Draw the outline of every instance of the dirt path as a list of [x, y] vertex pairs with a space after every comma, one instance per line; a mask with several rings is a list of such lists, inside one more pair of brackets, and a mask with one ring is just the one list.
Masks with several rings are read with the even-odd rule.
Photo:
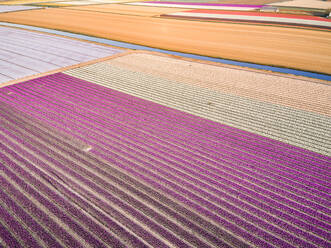
[[331, 74], [331, 33], [327, 32], [290, 28], [219, 23], [199, 22], [124, 15], [92, 12], [55, 8], [39, 10], [0, 14], [0, 21], [4, 21], [56, 29], [91, 35], [140, 44], [165, 49], [198, 54], [263, 64], [273, 65]]

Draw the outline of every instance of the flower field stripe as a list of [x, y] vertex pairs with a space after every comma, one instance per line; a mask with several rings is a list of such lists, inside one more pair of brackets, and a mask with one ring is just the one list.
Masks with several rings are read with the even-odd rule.
[[166, 7], [188, 8], [197, 9], [205, 9], [226, 10], [234, 10], [249, 11], [259, 9], [263, 7], [262, 5], [236, 5], [226, 4], [206, 3], [196, 3], [190, 2], [192, 3], [186, 2], [133, 2], [129, 3], [124, 3], [130, 5], [145, 6]]
[[[50, 215], [45, 213], [27, 198], [16, 190], [15, 193], [17, 193], [16, 195], [17, 201], [22, 203], [23, 206], [29, 207], [31, 215], [34, 215], [36, 220], [37, 219], [46, 227], [47, 227], [52, 230], [52, 234], [57, 236], [62, 242], [63, 245], [65, 246], [74, 247], [72, 246], [78, 247], [82, 247], [78, 242], [78, 241], [74, 239], [68, 234], [68, 230], [66, 228], [66, 230], [59, 226], [59, 224], [55, 222], [51, 219], [49, 217]], [[11, 161], [7, 158], [4, 158], [4, 156], [2, 153], [1, 158], [5, 160], [2, 161]], [[1, 149], [2, 147], [7, 153], [8, 149], [9, 148], [3, 148], [3, 145], [1, 145]], [[13, 162], [9, 162], [13, 167], [14, 168], [16, 167]], [[2, 140], [7, 140], [2, 136], [1, 134]], [[14, 153], [11, 151], [9, 151], [9, 153]], [[9, 140], [8, 143], [10, 142]], [[17, 155], [16, 156], [19, 158]]]
[[[282, 151], [282, 155], [289, 158], [293, 157], [296, 161], [300, 161], [302, 159], [303, 163], [300, 166], [304, 167], [306, 162], [312, 163], [313, 161], [317, 161], [316, 167], [320, 167], [323, 168], [322, 164], [325, 164], [324, 171], [321, 173], [325, 173], [328, 171], [328, 167], [329, 157], [310, 152], [306, 150], [302, 150], [298, 147], [294, 152], [291, 146], [266, 138], [257, 135], [224, 125], [217, 123], [209, 122], [202, 118], [184, 113], [179, 111], [167, 108], [149, 101], [149, 105], [143, 107], [151, 106], [154, 110], [158, 117], [158, 118], [167, 119], [167, 117], [161, 114], [163, 109], [164, 109], [179, 116], [185, 117], [185, 123], [194, 123], [194, 129], [199, 130], [199, 128], [203, 128], [203, 130], [207, 131], [212, 134], [217, 135], [214, 130], [222, 130], [222, 132], [229, 132], [237, 138], [241, 137], [245, 139], [245, 143], [247, 143], [247, 139], [256, 142], [253, 144], [257, 145], [256, 141], [264, 145], [265, 148], [276, 147], [277, 152], [273, 154], [273, 158]], [[94, 94], [100, 97], [109, 96], [115, 97], [115, 93], [117, 94], [122, 103], [126, 98], [125, 103], [129, 103], [131, 104], [133, 100], [132, 97], [120, 92], [116, 92], [111, 94], [107, 94], [103, 92], [97, 91], [93, 91], [93, 95]], [[82, 90], [79, 92], [84, 92], [84, 89], [93, 90], [98, 85], [88, 84], [87, 87], [85, 81], [82, 80], [77, 83], [73, 82], [72, 81], [70, 87], [74, 87], [75, 90]], [[139, 98], [135, 98], [134, 103], [140, 104], [146, 101]], [[135, 112], [131, 112], [130, 115], [140, 116], [135, 114], [139, 109], [135, 108]], [[70, 80], [70, 76], [69, 78], [63, 75], [59, 75], [61, 78]], [[316, 169], [314, 168], [308, 167], [310, 171]], [[61, 84], [61, 82], [56, 82], [57, 86]], [[42, 87], [38, 83], [37, 87]], [[219, 136], [222, 137], [224, 140], [224, 136]], [[48, 87], [52, 87], [50, 84]], [[210, 129], [206, 129], [207, 126]], [[231, 144], [232, 147], [235, 144]], [[290, 165], [293, 167], [293, 164]], [[273, 150], [267, 149], [271, 151]], [[316, 154], [318, 157], [317, 159]]]
[[0, 83], [4, 83], [9, 81], [50, 71], [92, 60], [102, 58], [113, 55], [121, 51], [120, 50], [108, 47], [80, 41], [43, 33], [39, 33], [26, 30], [2, 26], [0, 28], [0, 64], [1, 70], [0, 79]]
[[11, 80], [14, 78], [11, 78], [11, 77], [0, 74], [0, 84], [4, 82], [6, 82]]
[[[33, 248], [34, 247], [38, 248], [42, 246], [36, 242], [32, 237], [31, 233], [28, 232], [15, 218], [13, 214], [9, 212], [4, 208], [0, 205], [0, 217], [3, 223], [7, 225], [8, 228], [10, 228], [12, 234], [13, 234], [18, 237], [20, 241], [18, 242], [20, 243], [22, 247], [29, 247]], [[0, 184], [2, 181], [2, 177], [0, 174]]]
[[[20, 243], [12, 236], [12, 232], [11, 234], [6, 227], [1, 224], [1, 220], [0, 223], [0, 247], [5, 247], [5, 246], [9, 247], [15, 247], [19, 248], [22, 247]], [[0, 210], [1, 212], [1, 208], [0, 206]], [[1, 245], [5, 245], [3, 246], [2, 246]]]
[[326, 18], [315, 16], [301, 15], [291, 14], [275, 13], [255, 12], [249, 12], [233, 11], [229, 11], [209, 10], [188, 10], [184, 12], [195, 13], [204, 13], [215, 14], [224, 15], [222, 14], [229, 15], [249, 16], [266, 17], [285, 18], [299, 19], [308, 20], [314, 20], [318, 21], [331, 22], [331, 20]]
[[[300, 165], [304, 167], [306, 162], [312, 163], [315, 159], [316, 163], [316, 167], [321, 166], [321, 174], [327, 173], [328, 167], [323, 168], [323, 164], [327, 165], [329, 160], [323, 161], [323, 159], [313, 158], [309, 155], [305, 155], [304, 153], [296, 153], [296, 151], [291, 150], [284, 148], [280, 146], [277, 146], [277, 152], [275, 152], [271, 158], [280, 157], [294, 158], [295, 160], [291, 162], [291, 167], [293, 167], [293, 162], [301, 161], [304, 162]], [[211, 123], [215, 125], [210, 125], [207, 127], [216, 128], [222, 128], [223, 131], [230, 132], [235, 135], [236, 139], [245, 138], [245, 142], [247, 142], [247, 139], [254, 141], [261, 141], [261, 150], [270, 150], [270, 152], [274, 152], [271, 150], [266, 148], [270, 146], [270, 140], [258, 140], [262, 137], [256, 137], [256, 135], [251, 135], [242, 131], [238, 131], [238, 129], [230, 128], [223, 125], [219, 125]], [[202, 124], [193, 128], [206, 128], [207, 123], [203, 123], [201, 117], [200, 119], [175, 110], [175, 111], [169, 110], [171, 111], [179, 116], [183, 116], [187, 117], [185, 122], [194, 123], [199, 120]], [[154, 108], [155, 115], [159, 118], [165, 119], [169, 119], [169, 117], [162, 115], [162, 108], [167, 109], [157, 104], [150, 103], [150, 107], [156, 106], [159, 108]], [[116, 92], [118, 96], [116, 99], [122, 102], [124, 97], [127, 98], [126, 103], [131, 103], [132, 99], [126, 97], [126, 95]], [[71, 86], [80, 92], [84, 92], [84, 89], [82, 89], [82, 84], [76, 84], [73, 81]], [[97, 91], [94, 91], [93, 94], [96, 94], [101, 97], [105, 95]], [[212, 129], [208, 129], [209, 133], [213, 135], [217, 135]], [[138, 97], [135, 101], [138, 103], [143, 102]], [[48, 88], [42, 90], [48, 90], [55, 86], [49, 85]], [[259, 148], [255, 142], [254, 151]], [[66, 79], [66, 76], [59, 75], [59, 77]], [[133, 112], [132, 114], [137, 113], [134, 115], [139, 116], [137, 112]], [[135, 108], [135, 111], [141, 111], [140, 109]], [[60, 85], [56, 90], [61, 90]], [[38, 85], [35, 87], [42, 87], [42, 85]], [[284, 153], [279, 154], [280, 150]], [[314, 172], [314, 168], [309, 168], [309, 170], [313, 169]], [[111, 95], [115, 97], [115, 93]], [[91, 87], [86, 88], [91, 90]], [[189, 116], [192, 120], [188, 119]], [[274, 146], [277, 144], [271, 144]], [[58, 83], [61, 85], [61, 82]], [[225, 138], [225, 137], [219, 136]]]
[[316, 27], [327, 28], [327, 29], [331, 28], [331, 20], [325, 18], [309, 16], [305, 16], [287, 15], [284, 14], [274, 15], [266, 13], [249, 14], [247, 15], [240, 13], [235, 12], [233, 13], [226, 11], [222, 11], [218, 12], [217, 10], [195, 10], [191, 11], [178, 12], [167, 14], [161, 16], [186, 17], [198, 18], [215, 19], [223, 20], [244, 21], [274, 23], [294, 25], [298, 25]]
[[[222, 67], [198, 63], [145, 53], [135, 53], [123, 56], [106, 61], [112, 65], [125, 68], [143, 73], [148, 73], [160, 77], [204, 88], [208, 88], [215, 91], [240, 96], [284, 106], [324, 115], [331, 116], [331, 109], [328, 105], [329, 99], [328, 91], [330, 86], [309, 81], [261, 73], [233, 68]], [[301, 87], [304, 83], [305, 87]]]
[[[65, 177], [64, 174], [62, 178], [65, 179], [66, 175]], [[154, 240], [153, 244], [156, 244]], [[8, 141], [8, 143], [9, 143], [9, 142]], [[193, 237], [193, 239], [194, 239], [194, 238]], [[180, 243], [180, 242], [179, 241], [179, 243]]]
[[[52, 171], [48, 171], [47, 170], [48, 174], [53, 175], [51, 174], [56, 175], [61, 175], [60, 173], [55, 170], [50, 170]], [[79, 229], [73, 229], [77, 232]], [[10, 143], [10, 140], [7, 140], [8, 143]], [[64, 180], [66, 176], [63, 176]], [[40, 167], [38, 168], [42, 168], [44, 167]], [[101, 234], [99, 233], [98, 233], [99, 235]], [[158, 242], [155, 243], [156, 245], [157, 243]], [[29, 159], [31, 159], [30, 157]], [[65, 220], [64, 218], [63, 220]], [[146, 238], [148, 238], [147, 236]], [[153, 241], [155, 242], [155, 240]], [[70, 245], [69, 247], [71, 247]], [[17, 146], [16, 147], [17, 149]]]
[[0, 13], [7, 12], [20, 11], [27, 10], [40, 9], [40, 7], [31, 6], [17, 5], [16, 6], [10, 5], [0, 5]]
[[[180, 244], [182, 242], [178, 241], [176, 241]], [[110, 200], [109, 197], [108, 200]], [[124, 207], [124, 205], [121, 206]], [[183, 244], [180, 245], [183, 246]], [[100, 192], [99, 191], [99, 193], [100, 193]], [[194, 238], [193, 237], [193, 239], [194, 239]]]
[[[65, 218], [64, 212], [61, 213], [61, 212], [56, 206], [52, 204], [46, 199], [42, 196], [37, 193], [34, 192], [32, 188], [26, 186], [25, 181], [23, 182], [15, 175], [14, 174], [7, 171], [7, 173], [10, 173], [11, 178], [16, 182], [21, 185], [25, 185], [23, 187], [25, 190], [26, 188], [28, 193], [35, 196], [38, 201], [43, 203], [44, 205], [49, 207], [50, 211], [54, 214], [58, 216], [62, 216], [63, 220], [66, 220], [65, 223], [67, 222], [69, 226], [73, 227], [73, 228], [77, 233], [81, 233], [82, 238], [86, 239], [91, 243], [98, 247], [105, 247], [105, 245], [103, 245], [89, 234], [81, 228], [74, 222], [67, 221], [71, 218]], [[70, 210], [70, 206], [65, 202], [58, 196], [53, 192], [48, 189], [48, 194], [57, 200], [53, 201], [63, 207], [81, 221], [88, 220], [84, 216], [72, 208]], [[38, 183], [35, 185], [37, 186], [39, 190], [45, 190], [45, 188], [42, 188], [42, 184]], [[93, 230], [93, 225], [89, 224], [89, 222], [85, 221], [86, 225]], [[19, 191], [16, 191], [15, 195], [19, 195]]]
[[[75, 89], [71, 83], [70, 87], [74, 89], [77, 97], [77, 93], [79, 92], [79, 89]], [[326, 173], [328, 173], [328, 171], [326, 170], [321, 170], [320, 172], [321, 174]], [[246, 154], [246, 158], [249, 157], [255, 158], [254, 157], [249, 154]], [[305, 160], [302, 164], [303, 167], [309, 160]], [[238, 156], [238, 154], [232, 153], [230, 153], [231, 155]], [[48, 89], [42, 89], [42, 92], [46, 92]], [[295, 173], [298, 171], [291, 170], [291, 173]], [[59, 84], [57, 81], [57, 89], [59, 89]], [[273, 169], [274, 168], [270, 167], [269, 166], [269, 171]], [[64, 92], [67, 92], [68, 90], [69, 89], [64, 89]], [[50, 94], [55, 94], [55, 92], [50, 92]], [[194, 156], [194, 154], [193, 153], [188, 156]], [[197, 160], [197, 162], [203, 158], [199, 157], [199, 160]], [[162, 149], [167, 149], [167, 147], [163, 147]], [[291, 160], [294, 164], [295, 160]], [[87, 91], [84, 91], [84, 96], [81, 97], [83, 97], [85, 96], [85, 92]], [[214, 147], [216, 148], [220, 149], [220, 147]], [[263, 161], [266, 163], [268, 163], [268, 161]], [[293, 163], [291, 167], [293, 170]], [[302, 182], [300, 178], [298, 181]], [[310, 190], [307, 188], [305, 188], [305, 190]], [[264, 163], [264, 165], [263, 167], [267, 166]], [[94, 97], [96, 93], [93, 93]], [[232, 144], [232, 148], [234, 145], [236, 144]], [[278, 162], [281, 162], [281, 160], [278, 160]], [[279, 172], [281, 171], [277, 171], [277, 175]], [[49, 85], [48, 88], [51, 88]], [[313, 197], [311, 194], [310, 197]], [[182, 156], [182, 153], [181, 155], [178, 156]], [[151, 139], [151, 137], [148, 138]], [[199, 139], [201, 139], [200, 136]], [[178, 147], [175, 148], [178, 149]], [[312, 163], [312, 161], [309, 162]], [[327, 176], [326, 180], [328, 178]], [[288, 187], [288, 185], [285, 186]], [[316, 194], [316, 193], [317, 192], [313, 193]], [[193, 141], [196, 142], [198, 141]], [[225, 151], [227, 150], [222, 150]], [[252, 162], [254, 161], [253, 159]], [[125, 132], [127, 132], [126, 130]], [[125, 142], [127, 142], [126, 140]], [[300, 168], [299, 166], [298, 168]], [[318, 177], [318, 174], [317, 175]]]
[[28, 57], [15, 53], [14, 54], [5, 50], [2, 50], [0, 54], [0, 60], [9, 62], [10, 63], [30, 70], [34, 70], [37, 72], [49, 71], [58, 68], [57, 66], [51, 63], [47, 63], [39, 60]]
[[[110, 54], [119, 52], [120, 50], [116, 48], [94, 44], [95, 43], [82, 42], [64, 37], [51, 35], [46, 35], [42, 33], [34, 32], [26, 31], [28, 30], [15, 29], [7, 27], [1, 27], [4, 31], [11, 32], [11, 37], [13, 37], [13, 42], [18, 42], [21, 47], [22, 42], [24, 42], [26, 46], [32, 44], [33, 44], [35, 49], [38, 49], [42, 47], [46, 47], [50, 49], [57, 48], [57, 49], [61, 48], [64, 55], [67, 51], [71, 51], [70, 56], [74, 54], [83, 55], [87, 55], [96, 58], [102, 56], [106, 53]], [[28, 36], [29, 39], [25, 39], [25, 36]], [[7, 40], [8, 40], [8, 37], [2, 37]]]
[[[100, 228], [96, 227], [94, 227], [90, 224], [86, 225], [93, 231], [99, 235], [108, 245], [113, 245], [117, 247], [124, 247], [118, 241], [107, 232], [100, 230]], [[13, 169], [17, 172], [18, 172], [21, 177], [26, 178], [27, 178], [29, 182], [36, 187], [41, 187], [41, 191], [45, 193], [45, 187], [41, 182], [34, 178], [21, 167], [18, 167], [15, 163], [13, 167]], [[52, 182], [51, 185], [58, 187], [59, 185], [54, 184], [54, 180], [46, 174], [46, 176], [43, 175], [42, 178], [47, 178], [46, 182]], [[59, 204], [64, 201], [62, 199], [58, 197], [54, 202]], [[73, 217], [84, 219], [84, 217], [78, 215], [73, 214]], [[61, 237], [60, 233], [54, 232], [52, 227], [51, 226], [52, 233], [56, 234], [59, 237]], [[63, 208], [64, 207], [68, 206], [68, 204], [63, 204]], [[68, 246], [72, 246], [74, 244], [67, 244]], [[9, 164], [14, 164], [12, 163], [10, 163], [10, 159], [8, 163]], [[49, 192], [48, 196], [52, 197]], [[104, 247], [99, 244], [98, 245], [100, 247]], [[38, 173], [38, 170], [34, 170], [33, 172], [37, 171]], [[69, 212], [74, 213], [73, 211], [69, 211]], [[73, 229], [76, 231], [79, 229]], [[47, 191], [50, 192], [48, 188]], [[47, 192], [46, 190], [46, 194], [47, 196]], [[107, 218], [104, 219], [107, 220]], [[85, 243], [84, 241], [83, 244]]]
[[[283, 109], [278, 109], [279, 114], [278, 112], [277, 115], [276, 114], [272, 114], [271, 112], [271, 116], [276, 116], [281, 114], [283, 112], [289, 111], [290, 109], [285, 108], [282, 110]], [[238, 98], [238, 100], [240, 100], [243, 98]], [[150, 75], [145, 75], [147, 77]], [[316, 116], [319, 120], [321, 118], [319, 118]], [[210, 99], [213, 100], [213, 98]], [[295, 111], [292, 112], [295, 113]], [[308, 114], [310, 113], [305, 113]], [[112, 69], [114, 69], [113, 67]], [[141, 90], [140, 88], [139, 90]], [[261, 107], [263, 107], [262, 105]], [[275, 105], [274, 107], [276, 107]], [[214, 97], [215, 99], [215, 96]]]
[[[194, 240], [194, 237], [191, 238]], [[20, 132], [18, 130], [15, 131]], [[180, 243], [180, 242], [179, 241], [179, 243]]]
[[2, 47], [2, 49], [11, 52], [11, 51], [15, 51], [18, 53], [22, 53], [25, 49], [25, 51], [29, 51], [29, 56], [32, 58], [39, 59], [42, 61], [49, 62], [56, 65], [60, 66], [64, 63], [72, 64], [75, 63], [79, 63], [79, 60], [73, 58], [61, 57], [52, 54], [46, 57], [48, 58], [44, 58], [44, 54], [41, 52], [37, 50], [24, 46], [24, 42], [20, 43], [13, 44], [13, 42], [8, 43], [5, 39], [5, 38], [0, 40], [0, 43]]
[[[49, 210], [51, 214], [53, 214], [62, 220], [66, 224], [71, 227], [74, 232], [78, 234], [83, 239], [87, 242], [92, 244], [93, 246], [100, 247], [107, 247], [89, 233], [81, 227], [71, 218], [52, 203], [44, 197], [39, 194], [33, 190], [31, 186], [29, 186], [18, 177], [12, 173], [9, 172], [9, 177], [17, 183], [21, 187], [27, 191], [27, 193], [36, 198], [36, 200], [40, 202]], [[19, 194], [19, 190], [9, 187], [13, 186], [8, 181], [6, 186], [5, 182], [1, 184], [4, 188], [4, 184], [10, 191], [11, 189], [11, 194], [16, 193], [14, 194]], [[83, 215], [78, 216], [72, 215], [76, 217], [76, 221], [80, 221], [84, 222], [84, 218], [82, 221], [80, 218]], [[63, 203], [63, 200], [56, 203], [59, 204]], [[68, 205], [66, 204], [62, 207], [67, 207]], [[31, 202], [31, 197], [27, 202], [30, 200]], [[59, 197], [58, 200], [62, 200]], [[76, 214], [78, 211], [76, 208]], [[87, 221], [86, 224], [90, 224]], [[91, 226], [87, 225], [89, 227]], [[84, 247], [84, 245], [81, 246]], [[70, 208], [69, 211], [70, 213]]]
[[[298, 179], [298, 181], [302, 182], [303, 178], [299, 178], [301, 179]], [[291, 173], [297, 173], [297, 171], [293, 171], [292, 169]], [[272, 167], [269, 167], [269, 170], [272, 170]], [[214, 147], [219, 149], [221, 147]], [[190, 156], [194, 155], [195, 154], [190, 154]], [[249, 156], [249, 154], [246, 154], [246, 156]], [[50, 93], [53, 94], [54, 94], [54, 92]], [[277, 172], [277, 173], [278, 174], [280, 171]], [[76, 91], [75, 91], [76, 93], [78, 92]], [[252, 163], [254, 161], [253, 159]], [[326, 171], [323, 172], [326, 173]], [[327, 191], [326, 188], [325, 191]], [[312, 197], [312, 196], [313, 195], [309, 196]], [[44, 91], [47, 89], [43, 90]], [[222, 150], [225, 151], [227, 150]], [[234, 155], [236, 154], [231, 154]], [[95, 118], [94, 116], [93, 118]], [[201, 159], [200, 157], [199, 159]], [[266, 160], [265, 162], [267, 162]], [[321, 173], [323, 173], [322, 171]], [[324, 204], [326, 204], [325, 202]], [[67, 90], [66, 91], [67, 93]], [[204, 145], [205, 147], [205, 144]], [[326, 197], [327, 199], [327, 196]]]
[[[277, 153], [272, 155], [276, 157], [279, 151], [285, 152], [284, 155], [288, 157], [292, 157], [297, 152], [288, 148], [293, 148], [283, 143], [282, 143], [266, 138], [259, 136], [240, 130], [240, 136], [250, 140], [256, 140], [257, 136], [257, 139], [268, 147], [272, 144], [272, 146], [277, 146]], [[219, 129], [220, 127], [223, 131], [232, 132], [238, 132], [238, 129], [216, 123], [207, 122], [203, 119], [195, 116], [184, 114], [186, 118], [185, 122], [190, 121], [190, 123], [196, 123], [195, 128], [202, 127], [201, 125], [197, 126], [198, 123], [203, 123], [204, 130], [206, 130], [206, 125], [213, 128], [217, 127]], [[300, 160], [300, 158], [315, 159], [310, 156], [316, 156], [316, 153], [311, 153], [306, 150], [302, 150], [299, 148], [296, 149], [300, 152], [295, 156], [296, 160]], [[328, 157], [322, 155], [318, 155], [319, 159], [316, 158], [318, 162], [316, 166], [320, 166], [330, 160]], [[155, 109], [161, 109], [167, 108], [151, 102], [150, 102], [148, 106], [159, 106]], [[168, 109], [168, 111], [179, 114], [183, 115], [183, 113], [172, 109]], [[81, 81], [75, 89], [79, 89], [85, 81]], [[117, 92], [121, 97], [122, 100], [127, 95]], [[135, 98], [135, 102], [144, 102], [144, 100], [140, 100], [139, 98]], [[88, 89], [93, 89], [93, 85], [89, 85]], [[159, 114], [159, 118], [165, 118], [164, 116]], [[102, 97], [103, 95], [99, 92], [99, 95]], [[314, 168], [309, 168], [310, 170], [314, 170]], [[323, 158], [327, 160], [323, 162]], [[329, 167], [325, 167], [326, 170]], [[96, 91], [95, 94], [98, 94]], [[161, 113], [163, 112], [157, 111]], [[285, 149], [281, 148], [285, 147]], [[307, 154], [309, 154], [307, 158]], [[301, 165], [304, 166], [304, 164]], [[211, 129], [214, 130], [216, 129]]]
[[[112, 220], [106, 215], [100, 211], [94, 208], [93, 207], [93, 202], [92, 204], [85, 200], [81, 197], [77, 197], [77, 193], [73, 193], [72, 190], [68, 189], [65, 184], [63, 185], [59, 182], [55, 180], [46, 173], [35, 167], [31, 164], [30, 164], [26, 161], [24, 161], [24, 163], [27, 167], [31, 169], [31, 171], [37, 175], [39, 175], [44, 178], [46, 178], [54, 185], [64, 193], [68, 196], [70, 196], [75, 202], [79, 202], [81, 207], [82, 206], [83, 206], [89, 209], [89, 211], [93, 211], [93, 212], [104, 223], [109, 226], [112, 227], [112, 231], [116, 230], [116, 234], [126, 240], [130, 240], [130, 243], [136, 245], [143, 246], [143, 244], [140, 240], [133, 237], [134, 236], [127, 235], [125, 230]], [[10, 143], [10, 141], [7, 142]], [[23, 159], [20, 160], [23, 161]], [[119, 244], [116, 245], [119, 246]]]
[[1, 198], [2, 202], [6, 202], [5, 203], [11, 211], [13, 213], [19, 217], [24, 223], [24, 225], [30, 228], [32, 233], [36, 234], [34, 235], [39, 235], [41, 240], [48, 246], [57, 247], [63, 247], [49, 234], [49, 230], [48, 232], [38, 223], [20, 207], [9, 197], [2, 191], [0, 191]]
[[[13, 79], [20, 77], [24, 77], [30, 75], [36, 74], [38, 72], [34, 70], [33, 70], [20, 66], [14, 64], [9, 62], [0, 60], [0, 65], [3, 71], [6, 71], [5, 77]], [[3, 82], [5, 82], [4, 80]]]
[[[297, 171], [292, 171], [292, 174], [294, 172], [295, 173]], [[301, 180], [303, 179], [299, 179], [299, 181]], [[271, 169], [272, 169], [272, 168], [271, 167]]]
[[[136, 121], [136, 131], [128, 134], [125, 140], [116, 138], [117, 128], [111, 125], [112, 116], [110, 107], [112, 98], [105, 95], [115, 95], [115, 91], [84, 82], [86, 86], [90, 85], [94, 90], [90, 93], [86, 88], [81, 90], [87, 92], [86, 100], [79, 96], [79, 90], [65, 91], [65, 84], [70, 85], [73, 80], [78, 84], [84, 81], [61, 74], [57, 74], [2, 89], [1, 101], [12, 106], [61, 130], [80, 139], [91, 147], [90, 152], [133, 176], [142, 180], [148, 185], [175, 199], [191, 209], [197, 214], [201, 214], [215, 225], [220, 225], [236, 235], [243, 238], [249, 242], [264, 247], [270, 244], [278, 244], [288, 245], [300, 243], [308, 247], [318, 243], [322, 247], [326, 245], [327, 236], [323, 230], [317, 235], [308, 234], [305, 230], [310, 223], [328, 229], [325, 221], [326, 216], [320, 213], [328, 210], [324, 208], [314, 210], [309, 207], [286, 200], [282, 195], [286, 196], [286, 191], [272, 193], [275, 189], [260, 181], [254, 181], [254, 177], [248, 176], [244, 179], [224, 172], [214, 166], [223, 164], [221, 156], [210, 161], [198, 164], [196, 160], [189, 160], [189, 156], [181, 158], [178, 153], [167, 159], [160, 146], [155, 146], [154, 151], [149, 147], [140, 145], [139, 140], [135, 139], [136, 135], [151, 120], [148, 120], [149, 105], [140, 107], [145, 110], [145, 115], [140, 121], [132, 120], [131, 125]], [[134, 213], [127, 204], [140, 204], [134, 200], [126, 197], [112, 186], [112, 180], [103, 180], [102, 177], [110, 177], [100, 172], [96, 175], [88, 169], [94, 164], [89, 164], [81, 157], [72, 157], [73, 151], [65, 149], [57, 142], [61, 140], [50, 137], [48, 133], [21, 121], [19, 116], [12, 117], [6, 113], [6, 119], [13, 123], [4, 127], [15, 130], [5, 135], [19, 143], [23, 142], [16, 136], [22, 134], [28, 142], [27, 147], [44, 160], [50, 160], [55, 166], [56, 174], [77, 190], [82, 194], [91, 197], [97, 193], [116, 203], [120, 204], [116, 199], [126, 199], [127, 203], [119, 205], [130, 213]], [[277, 219], [286, 217], [280, 217], [276, 218], [266, 213], [263, 203], [281, 200], [283, 204], [273, 205], [273, 214], [280, 208], [297, 219], [296, 223], [283, 221], [277, 223]], [[164, 116], [170, 115], [176, 120], [181, 120], [184, 124], [185, 116], [191, 116], [185, 113], [153, 104], [156, 111], [162, 110]], [[253, 191], [257, 196], [259, 205], [252, 205], [242, 199], [245, 194], [247, 199], [252, 198]], [[240, 198], [243, 207], [230, 196], [237, 190], [244, 192]], [[114, 107], [117, 116], [122, 116], [121, 109], [130, 109], [129, 105], [116, 106], [116, 100]], [[147, 206], [137, 205], [144, 214], [151, 213]], [[93, 98], [97, 89], [105, 98]], [[150, 215], [160, 223], [164, 223], [161, 216]], [[101, 198], [98, 202], [106, 208], [111, 207]], [[166, 228], [179, 235], [169, 222]], [[79, 185], [78, 180], [91, 189], [87, 191]], [[157, 130], [170, 130], [165, 127], [159, 129], [154, 125], [156, 133], [152, 135], [157, 137]], [[231, 203], [223, 200], [217, 195], [221, 194], [225, 197], [229, 198]], [[266, 191], [260, 188], [259, 184], [269, 187]], [[286, 232], [276, 225], [287, 226]], [[250, 235], [251, 230], [255, 230], [257, 237]], [[148, 223], [147, 219], [142, 217], [138, 220]], [[168, 237], [168, 242], [177, 242], [172, 238]], [[25, 98], [30, 99], [28, 105], [21, 103], [26, 102]], [[127, 125], [123, 120], [119, 127]], [[204, 123], [216, 124], [204, 119]], [[182, 237], [190, 242], [183, 232]], [[161, 125], [168, 121], [164, 120], [157, 125]], [[210, 171], [203, 169], [202, 165], [206, 166]], [[56, 91], [56, 82], [60, 90]], [[136, 98], [131, 96], [133, 104]], [[203, 125], [202, 119], [197, 125]], [[117, 137], [124, 137], [120, 132]], [[118, 197], [111, 197], [110, 192]], [[53, 154], [51, 158], [45, 154]], [[157, 117], [152, 111], [152, 117]], [[66, 160], [68, 155], [72, 160]], [[327, 167], [326, 157], [323, 157]], [[225, 189], [221, 185], [228, 185]], [[39, 147], [40, 151], [33, 148]], [[12, 92], [9, 96], [6, 92]], [[257, 227], [252, 226], [253, 222]]]
[[[267, 243], [262, 243], [264, 242], [258, 241], [265, 245], [267, 245]], [[62, 178], [64, 175], [61, 175]], [[111, 200], [109, 198], [106, 199]], [[253, 240], [257, 240], [255, 239], [253, 238]], [[124, 207], [123, 205], [122, 207]], [[180, 245], [179, 243], [178, 245]], [[183, 245], [182, 243], [181, 245]], [[100, 193], [100, 192], [99, 191], [99, 193]]]
[[[330, 138], [328, 134], [330, 118], [311, 113], [266, 103], [220, 93], [206, 89], [168, 80], [162, 79], [146, 74], [131, 71], [109, 65], [105, 63], [101, 63], [68, 71], [67, 70], [66, 74], [78, 77], [129, 94], [199, 116], [261, 135], [327, 155], [330, 150]], [[210, 101], [213, 105], [207, 105]]]
[[197, 5], [214, 6], [221, 6], [238, 7], [251, 7], [260, 8], [266, 5], [259, 5], [241, 4], [230, 4], [212, 3], [206, 3], [188, 2], [176, 2], [158, 1], [145, 1], [142, 3], [150, 3], [167, 4], [175, 4], [192, 5]]
[[[89, 60], [97, 58], [99, 56], [104, 56], [104, 54], [100, 48], [94, 48], [94, 44], [90, 44], [92, 45], [89, 52], [89, 47], [85, 45], [75, 44], [71, 42], [66, 41], [66, 38], [58, 37], [44, 37], [38, 33], [28, 34], [28, 39], [21, 37], [26, 34], [23, 32], [19, 32], [15, 30], [15, 33], [9, 37], [3, 37], [1, 41], [17, 46], [19, 50], [21, 47], [45, 53], [45, 50], [52, 55], [56, 55], [60, 57], [64, 57], [67, 59], [72, 59], [78, 61], [89, 59]], [[109, 48], [108, 47], [105, 49], [116, 52], [115, 49]]]
[[[54, 178], [52, 181], [52, 178], [48, 176], [48, 173], [52, 174], [54, 170], [46, 170], [46, 173], [44, 173], [49, 179], [50, 180], [58, 186], [60, 186], [58, 182], [54, 181]], [[135, 245], [143, 246], [139, 240], [135, 239], [131, 237], [132, 240]], [[121, 213], [114, 210], [110, 212], [113, 213], [118, 218], [120, 218]], [[32, 155], [28, 154], [29, 155], [25, 155], [30, 158], [28, 159], [37, 160], [38, 162], [38, 159], [34, 158]], [[111, 220], [109, 223], [109, 216], [107, 221], [107, 217], [103, 219], [104, 222], [105, 220], [107, 224], [110, 224]], [[78, 201], [77, 194], [76, 192], [76, 198], [71, 200]], [[13, 147], [18, 148], [19, 151], [21, 149], [13, 144], [12, 143]], [[148, 236], [144, 236], [145, 239], [148, 240]], [[125, 232], [121, 233], [121, 235], [122, 237], [124, 233], [125, 235]], [[139, 226], [134, 226], [138, 229], [139, 229]], [[68, 245], [68, 247], [72, 247], [72, 245]], [[8, 143], [11, 143], [9, 142], [11, 141], [7, 140]], [[65, 189], [65, 191], [68, 191], [68, 189]], [[42, 168], [44, 167], [39, 167], [39, 169]], [[85, 195], [88, 196], [89, 196], [89, 194]], [[90, 202], [91, 200], [93, 200], [91, 197]], [[158, 244], [158, 242], [154, 243], [157, 244]], [[153, 240], [154, 242], [157, 240]], [[113, 224], [112, 227], [114, 227]], [[41, 164], [43, 163], [42, 161]], [[63, 190], [63, 185], [62, 188]], [[54, 175], [56, 175], [55, 173]], [[66, 185], [65, 187], [67, 187]], [[137, 231], [136, 229], [135, 231]], [[38, 169], [37, 170], [38, 172]]]
[[30, 4], [35, 3], [48, 1], [46, 2], [54, 2], [59, 0], [15, 0], [11, 1], [11, 0], [9, 1], [2, 1], [0, 4], [3, 5], [18, 5], [22, 4], [22, 5], [26, 4]]

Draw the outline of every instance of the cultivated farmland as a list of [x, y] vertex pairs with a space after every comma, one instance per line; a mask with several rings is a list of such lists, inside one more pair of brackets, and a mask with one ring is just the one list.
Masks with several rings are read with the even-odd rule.
[[331, 174], [331, 42], [328, 2], [303, 0], [280, 2], [263, 0], [259, 1], [216, 0], [206, 1], [190, 0], [176, 1], [72, 0], [50, 1], [16, 0], [0, 2], [0, 247], [60, 247], [133, 247], [197, 247], [231, 248], [254, 247], [329, 248], [331, 240], [330, 182]]

